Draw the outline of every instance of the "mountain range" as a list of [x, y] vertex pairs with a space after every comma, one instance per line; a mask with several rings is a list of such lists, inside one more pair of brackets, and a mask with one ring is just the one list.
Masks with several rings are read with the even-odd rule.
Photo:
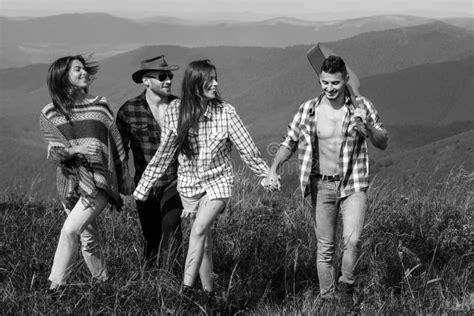
[[[0, 48], [0, 68], [23, 66], [34, 63], [51, 62], [54, 57], [60, 55], [95, 52], [96, 57], [100, 59], [137, 48], [144, 45], [175, 45], [193, 47], [230, 45], [239, 46], [281, 47], [303, 44], [312, 44], [349, 38], [362, 33], [426, 24], [435, 20], [421, 17], [394, 15], [373, 16], [355, 19], [318, 22], [281, 17], [257, 22], [241, 22], [231, 21], [214, 24], [198, 24], [165, 17], [160, 17], [139, 21], [121, 18], [102, 13], [89, 13], [87, 14], [65, 14], [54, 16], [20, 19], [0, 18], [2, 41]], [[442, 21], [465, 29], [472, 33], [474, 29], [470, 18], [449, 18]]]
[[[179, 94], [179, 84], [185, 65], [191, 60], [208, 57], [218, 68], [220, 88], [225, 98], [236, 104], [245, 112], [256, 107], [265, 112], [274, 108], [283, 108], [300, 103], [318, 93], [319, 89], [315, 75], [306, 58], [305, 53], [311, 46], [301, 45], [282, 48], [244, 47], [191, 47], [163, 46], [147, 46], [111, 57], [100, 61], [100, 70], [92, 88], [96, 93], [105, 95], [117, 106], [141, 90], [140, 86], [133, 84], [129, 76], [137, 69], [140, 61], [158, 55], [165, 54], [169, 63], [180, 65], [182, 69], [177, 72], [174, 82], [175, 91]], [[474, 55], [474, 35], [462, 29], [439, 22], [393, 30], [366, 33], [350, 39], [326, 43], [331, 48], [345, 59], [358, 76], [363, 79], [380, 74], [388, 75], [412, 67], [426, 65], [427, 69], [439, 67], [428, 65], [438, 63], [442, 66], [448, 61], [465, 62], [458, 66], [469, 82], [469, 72], [472, 68], [470, 56]], [[48, 64], [37, 64], [19, 68], [0, 69], [0, 86], [3, 92], [0, 98], [1, 116], [36, 113], [49, 99], [44, 83]], [[368, 86], [363, 83], [360, 90], [369, 96], [373, 95], [371, 91], [372, 82]], [[418, 79], [410, 89], [424, 89]], [[390, 102], [391, 97], [386, 100], [378, 98], [381, 88], [377, 88], [377, 98], [383, 103]], [[439, 71], [434, 78], [431, 74], [429, 80], [441, 79]], [[370, 50], [380, 50], [376, 55]], [[387, 51], [382, 48], [387, 45]], [[403, 118], [412, 121], [410, 117]]]

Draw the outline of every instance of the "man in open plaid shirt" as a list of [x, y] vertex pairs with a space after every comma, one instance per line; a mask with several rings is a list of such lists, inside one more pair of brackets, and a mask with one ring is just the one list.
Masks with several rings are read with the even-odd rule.
[[[171, 86], [173, 75], [172, 71], [177, 70], [178, 66], [168, 65], [162, 56], [142, 61], [141, 68], [132, 75], [133, 82], [143, 84], [146, 88], [140, 95], [125, 102], [118, 111], [116, 123], [121, 135], [128, 160], [130, 148], [133, 154], [135, 170], [135, 185], [139, 181], [143, 172], [155, 153], [160, 143], [160, 139], [165, 112], [170, 102], [176, 98], [171, 92]], [[167, 250], [172, 243], [174, 251], [180, 249], [182, 237], [180, 223], [180, 218], [182, 210], [182, 204], [176, 188], [177, 182], [177, 161], [173, 161], [163, 177], [155, 183], [151, 197], [146, 201], [135, 201], [144, 238], [144, 245], [143, 258], [147, 268], [151, 268], [156, 260], [159, 249]]]
[[340, 301], [343, 306], [353, 308], [353, 292], [355, 279], [354, 270], [358, 256], [358, 247], [367, 208], [367, 191], [369, 184], [369, 161], [367, 143], [367, 137], [375, 147], [384, 150], [387, 145], [387, 133], [372, 103], [365, 97], [356, 97], [351, 94], [352, 89], [347, 84], [349, 78], [344, 61], [340, 57], [330, 56], [323, 62], [319, 79], [323, 92], [319, 97], [308, 101], [302, 104], [289, 126], [287, 136], [276, 155], [265, 183], [270, 189], [278, 189], [279, 185], [277, 172], [281, 164], [289, 158], [297, 149], [300, 168], [300, 185], [303, 196], [311, 194], [312, 205], [318, 242], [317, 266], [320, 288], [320, 296], [322, 301], [335, 298], [335, 272], [332, 264], [335, 251], [335, 236], [338, 210], [342, 211], [344, 250], [342, 261], [342, 274], [339, 279]]

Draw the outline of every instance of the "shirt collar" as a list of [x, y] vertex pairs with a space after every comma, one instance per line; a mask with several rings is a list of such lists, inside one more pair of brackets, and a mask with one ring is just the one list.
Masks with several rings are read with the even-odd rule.
[[150, 108], [146, 99], [146, 88], [140, 95], [139, 97], [141, 105], [148, 111], [150, 111]]
[[[309, 110], [309, 114], [310, 116], [314, 116], [316, 108], [318, 107], [321, 101], [324, 96], [324, 92], [317, 97], [314, 103], [314, 107], [313, 105]], [[349, 109], [353, 110], [354, 109], [354, 105], [352, 101], [350, 96], [347, 91], [345, 91], [344, 96], [344, 106], [345, 106]]]
[[354, 105], [350, 96], [347, 92], [344, 96], [345, 98], [344, 104], [347, 108], [352, 109], [354, 108]]
[[223, 106], [222, 102], [209, 102], [205, 112], [203, 115], [204, 116], [209, 119], [212, 120], [212, 118], [216, 108], [222, 108]]
[[319, 105], [324, 95], [324, 93], [322, 93], [316, 98], [315, 102], [311, 102], [313, 103], [313, 106], [310, 107], [309, 112], [309, 116], [313, 116], [315, 115], [315, 111], [316, 109]]

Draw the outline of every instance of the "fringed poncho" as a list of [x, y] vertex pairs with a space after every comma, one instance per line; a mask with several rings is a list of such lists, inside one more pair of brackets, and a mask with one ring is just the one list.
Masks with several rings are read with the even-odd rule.
[[[119, 132], [115, 125], [113, 115], [104, 97], [98, 97], [72, 107], [68, 121], [64, 115], [57, 111], [52, 103], [49, 104], [42, 109], [40, 117], [40, 125], [48, 145], [48, 158], [58, 165], [57, 180], [57, 188], [61, 199], [68, 209], [72, 209], [81, 196], [88, 202], [97, 195], [99, 189], [103, 190], [109, 195], [109, 203], [120, 209], [122, 204], [119, 191], [125, 168], [125, 155]], [[101, 149], [100, 153], [96, 155], [87, 155], [79, 154], [72, 156], [68, 156], [64, 149], [70, 147], [80, 145], [85, 143], [98, 143]]]

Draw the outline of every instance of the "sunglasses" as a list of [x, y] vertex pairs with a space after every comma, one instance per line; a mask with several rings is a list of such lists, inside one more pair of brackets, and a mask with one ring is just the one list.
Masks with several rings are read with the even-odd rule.
[[173, 78], [173, 73], [169, 72], [162, 72], [164, 73], [159, 73], [158, 76], [155, 76], [147, 75], [147, 77], [156, 79], [160, 81], [165, 81], [168, 77], [171, 81]]

